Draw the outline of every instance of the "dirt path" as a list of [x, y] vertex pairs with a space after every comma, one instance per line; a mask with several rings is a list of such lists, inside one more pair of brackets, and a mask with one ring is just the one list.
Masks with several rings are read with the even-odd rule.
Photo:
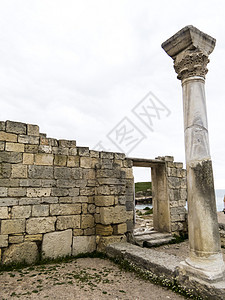
[[18, 271], [0, 272], [0, 300], [11, 299], [61, 299], [80, 299], [84, 300], [88, 299], [92, 300], [103, 299], [125, 299], [130, 300], [136, 299], [140, 300], [149, 299], [172, 299], [174, 300], [185, 299], [181, 296], [176, 294], [171, 291], [138, 278], [135, 274], [129, 272], [121, 271], [118, 266], [108, 260], [96, 258], [81, 258], [68, 263], [64, 263], [51, 265], [47, 265], [25, 268]]

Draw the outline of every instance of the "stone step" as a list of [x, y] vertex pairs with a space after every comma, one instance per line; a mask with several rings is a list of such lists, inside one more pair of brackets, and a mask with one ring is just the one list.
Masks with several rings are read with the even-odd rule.
[[171, 234], [167, 233], [161, 233], [154, 231], [151, 232], [147, 234], [135, 235], [134, 234], [135, 243], [140, 246], [143, 247], [152, 247], [161, 245], [169, 243], [175, 239]]
[[153, 240], [144, 241], [143, 243], [143, 247], [147, 247], [148, 248], [164, 245], [169, 243], [175, 240], [175, 238], [171, 236], [166, 238]]

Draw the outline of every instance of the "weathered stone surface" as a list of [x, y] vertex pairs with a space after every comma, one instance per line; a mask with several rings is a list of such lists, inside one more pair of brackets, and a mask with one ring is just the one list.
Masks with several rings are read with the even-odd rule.
[[99, 235], [108, 236], [112, 235], [113, 231], [113, 227], [111, 225], [107, 225], [97, 224], [96, 227], [96, 234]]
[[47, 166], [29, 166], [28, 169], [28, 177], [31, 178], [50, 179], [53, 178], [53, 167]]
[[32, 234], [45, 233], [55, 231], [55, 227], [56, 217], [42, 217], [38, 218], [31, 218], [26, 221], [26, 231], [28, 234]]
[[33, 205], [32, 208], [32, 216], [35, 217], [49, 216], [49, 205]]
[[38, 148], [38, 152], [41, 153], [51, 154], [52, 152], [52, 147], [48, 145], [40, 145]]
[[24, 152], [24, 144], [14, 143], [6, 142], [5, 149], [7, 151], [22, 152]]
[[114, 229], [114, 234], [118, 235], [119, 234], [123, 234], [127, 232], [127, 225], [126, 223], [122, 223], [122, 224], [115, 225], [113, 229]]
[[73, 229], [73, 236], [79, 236], [83, 235], [83, 230], [81, 229]]
[[41, 201], [40, 203], [45, 204], [51, 204], [58, 203], [59, 202], [58, 197], [43, 197], [42, 196]]
[[94, 225], [94, 216], [92, 215], [88, 215], [88, 214], [86, 215], [82, 215], [81, 218], [81, 229], [91, 228], [94, 227], [95, 223]]
[[100, 210], [100, 219], [102, 224], [106, 225], [111, 224], [122, 223], [126, 222], [127, 218], [126, 217], [126, 210], [124, 206], [117, 206], [115, 207], [101, 207]]
[[0, 207], [9, 206], [18, 205], [19, 201], [17, 198], [0, 198]]
[[12, 217], [16, 219], [17, 218], [29, 218], [31, 215], [31, 206], [27, 205], [28, 206], [13, 206], [12, 209]]
[[68, 180], [61, 179], [57, 180], [57, 184], [56, 182], [57, 187], [70, 188], [75, 187], [75, 180]]
[[5, 142], [0, 141], [0, 151], [4, 151], [5, 147]]
[[18, 235], [20, 234], [16, 235], [9, 236], [9, 243], [12, 244], [16, 244], [24, 242], [24, 236], [22, 234]]
[[10, 121], [6, 121], [6, 132], [14, 133], [19, 134], [26, 134], [26, 124], [19, 122]]
[[20, 143], [27, 144], [38, 145], [39, 143], [39, 137], [35, 136], [25, 135], [19, 135], [18, 138], [18, 142]]
[[103, 196], [99, 195], [101, 196], [95, 196], [95, 205], [98, 206], [110, 206], [114, 205], [114, 196]]
[[23, 243], [10, 245], [8, 249], [7, 248], [3, 255], [3, 264], [9, 264], [14, 262], [16, 263], [20, 262], [24, 262], [30, 264], [34, 263], [37, 261], [38, 257], [38, 249], [36, 243], [32, 242], [25, 242]]
[[105, 252], [106, 247], [111, 244], [118, 243], [125, 243], [127, 241], [125, 236], [123, 235], [118, 235], [116, 236], [102, 236], [97, 239], [96, 238], [97, 246], [97, 251], [101, 252]]
[[25, 144], [25, 152], [30, 153], [34, 153], [32, 154], [37, 153], [38, 153], [39, 146], [37, 145], [35, 145]]
[[89, 157], [81, 157], [80, 160], [80, 167], [85, 168], [91, 168], [92, 166], [93, 158]]
[[10, 234], [23, 233], [25, 230], [25, 218], [23, 219], [18, 219], [2, 220], [1, 223], [1, 234]]
[[0, 219], [5, 219], [9, 218], [8, 209], [8, 207], [0, 207]]
[[37, 125], [27, 124], [27, 134], [33, 136], [39, 136], [39, 126]]
[[75, 256], [81, 253], [90, 253], [96, 250], [96, 240], [95, 236], [74, 236], [73, 238], [72, 255]]
[[7, 193], [8, 189], [4, 187], [0, 187], [0, 197], [7, 197]]
[[89, 148], [87, 147], [77, 147], [78, 153], [80, 156], [89, 156]]
[[26, 165], [18, 164], [14, 164], [16, 165], [12, 165], [12, 178], [27, 178], [27, 167]]
[[50, 214], [53, 215], [69, 215], [80, 214], [81, 212], [81, 204], [51, 204], [50, 207]]
[[27, 188], [27, 197], [49, 197], [51, 193], [51, 188]]
[[34, 164], [37, 165], [49, 166], [53, 165], [53, 155], [51, 154], [39, 153], [34, 155]]
[[31, 241], [29, 242], [34, 241], [42, 241], [42, 234], [35, 234], [31, 235], [25, 235], [24, 241]]
[[72, 148], [76, 148], [76, 141], [74, 140], [65, 140], [61, 139], [60, 141], [59, 139], [59, 146], [61, 147]]
[[79, 156], [68, 156], [67, 159], [67, 166], [70, 167], [79, 167], [80, 165], [80, 160]]
[[71, 255], [72, 245], [72, 229], [70, 229], [63, 231], [59, 232], [55, 232], [44, 234], [43, 238], [42, 249], [42, 253], [44, 258], [54, 258], [66, 256]]
[[23, 153], [23, 164], [27, 164], [27, 165], [35, 163], [34, 162], [34, 154], [28, 153]]
[[66, 166], [67, 164], [67, 156], [63, 155], [56, 155], [58, 154], [54, 155], [54, 165], [59, 166]]
[[41, 187], [42, 185], [42, 181], [39, 179], [20, 179], [19, 183], [20, 187]]
[[8, 247], [8, 235], [0, 235], [0, 247]]
[[20, 188], [8, 188], [8, 196], [11, 197], [22, 197], [26, 196], [26, 188], [18, 187]]
[[0, 131], [0, 141], [17, 142], [17, 135], [15, 134], [7, 133], [3, 131]]
[[17, 204], [21, 205], [19, 206], [25, 205], [40, 204], [42, 199], [43, 198], [31, 198], [25, 197], [25, 198], [15, 199], [17, 200]]
[[81, 219], [80, 215], [73, 215], [71, 216], [59, 216], [57, 217], [56, 228], [58, 230], [63, 230], [71, 228], [73, 229], [76, 228], [80, 228], [80, 219]]
[[12, 165], [8, 163], [0, 163], [0, 178], [10, 178], [11, 174], [11, 167]]
[[0, 121], [0, 131], [5, 131], [5, 126], [6, 126], [4, 121]]
[[22, 162], [22, 153], [14, 152], [6, 152], [2, 151], [1, 153], [0, 151], [0, 162], [13, 163], [18, 163]]

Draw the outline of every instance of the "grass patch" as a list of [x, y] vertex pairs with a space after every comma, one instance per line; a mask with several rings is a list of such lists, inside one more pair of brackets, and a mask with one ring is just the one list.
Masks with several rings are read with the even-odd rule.
[[[152, 183], [150, 182], [138, 182], [136, 183], [135, 184], [135, 193], [141, 191], [145, 192], [149, 189], [152, 190]], [[150, 194], [152, 194], [151, 192]]]

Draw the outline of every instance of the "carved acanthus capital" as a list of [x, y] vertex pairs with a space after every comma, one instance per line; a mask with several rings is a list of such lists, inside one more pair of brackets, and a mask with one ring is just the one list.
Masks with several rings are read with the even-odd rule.
[[174, 68], [177, 74], [178, 74], [177, 78], [181, 80], [183, 80], [187, 78], [195, 76], [199, 76], [204, 78], [208, 71], [207, 66], [209, 62], [209, 60], [208, 55], [196, 49], [197, 50], [187, 50], [177, 56], [174, 61]]

